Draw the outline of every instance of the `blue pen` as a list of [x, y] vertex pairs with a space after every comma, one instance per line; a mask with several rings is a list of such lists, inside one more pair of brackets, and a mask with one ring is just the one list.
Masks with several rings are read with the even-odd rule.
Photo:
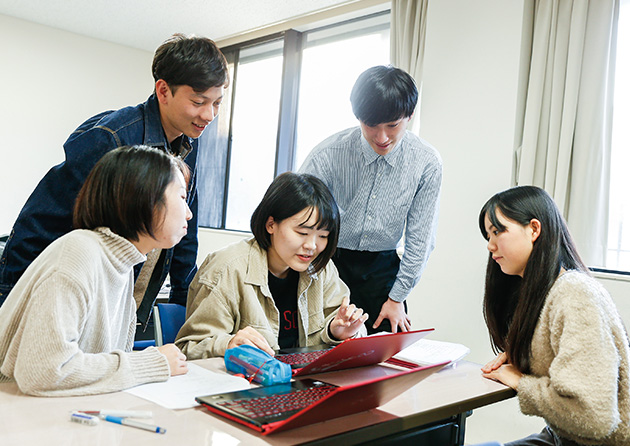
[[107, 415], [101, 415], [100, 418], [110, 422], [119, 424], [138, 428], [150, 431], [157, 433], [162, 434], [166, 433], [166, 429], [156, 426], [134, 420], [126, 418]]

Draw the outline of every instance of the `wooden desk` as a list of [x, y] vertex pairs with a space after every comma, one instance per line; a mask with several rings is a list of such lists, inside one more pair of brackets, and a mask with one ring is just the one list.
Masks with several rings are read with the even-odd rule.
[[[463, 440], [465, 413], [476, 408], [513, 397], [515, 392], [501, 384], [482, 378], [478, 364], [463, 361], [453, 367], [439, 372], [378, 409], [268, 436], [262, 436], [251, 430], [212, 414], [200, 407], [182, 410], [170, 410], [124, 392], [92, 396], [56, 398], [31, 397], [23, 395], [14, 383], [0, 385], [0, 445], [40, 446], [45, 444], [66, 445], [156, 445], [217, 446], [256, 445], [335, 444], [352, 445], [417, 429], [444, 420], [460, 424], [460, 445]], [[78, 409], [87, 410], [109, 409], [150, 410], [154, 414], [152, 423], [168, 429], [165, 435], [161, 435], [134, 428], [103, 422], [93, 427], [70, 422], [68, 413]], [[222, 358], [194, 362], [213, 371], [224, 371]], [[377, 444], [388, 444], [386, 440], [380, 439]]]

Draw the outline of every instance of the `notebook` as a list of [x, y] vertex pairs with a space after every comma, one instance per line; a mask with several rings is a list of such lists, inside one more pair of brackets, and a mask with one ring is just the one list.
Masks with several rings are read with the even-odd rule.
[[447, 342], [428, 339], [423, 339], [400, 351], [386, 362], [396, 364], [404, 367], [407, 363], [414, 367], [448, 361], [452, 364], [458, 362], [470, 353], [470, 349], [464, 345], [456, 343]]
[[197, 397], [196, 401], [206, 407], [209, 411], [258, 431], [264, 435], [336, 418], [376, 408], [386, 403], [444, 367], [447, 363], [443, 363], [408, 370], [391, 372], [386, 375], [345, 385], [336, 385], [326, 381], [303, 378], [288, 383], [215, 395]]
[[282, 349], [276, 354], [275, 358], [283, 362], [289, 363], [292, 367], [293, 376], [297, 377], [312, 374], [339, 370], [376, 364], [387, 360], [400, 351], [416, 342], [435, 329], [431, 328], [422, 330], [393, 333], [385, 333], [364, 337], [349, 339], [332, 348], [325, 348], [321, 346], [290, 349]]

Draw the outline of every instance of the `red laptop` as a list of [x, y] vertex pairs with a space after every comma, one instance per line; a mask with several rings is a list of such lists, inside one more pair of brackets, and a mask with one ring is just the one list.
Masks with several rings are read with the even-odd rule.
[[328, 420], [376, 408], [388, 402], [445, 366], [447, 362], [439, 364], [401, 371], [393, 369], [383, 376], [350, 384], [338, 386], [324, 381], [303, 378], [288, 383], [216, 395], [197, 397], [196, 401], [203, 405], [212, 412], [260, 432], [264, 435]]
[[415, 331], [392, 333], [386, 333], [364, 337], [349, 339], [332, 348], [324, 346], [286, 349], [280, 349], [274, 358], [291, 365], [294, 377], [376, 364], [387, 360], [405, 348], [418, 341], [434, 330], [434, 328]]

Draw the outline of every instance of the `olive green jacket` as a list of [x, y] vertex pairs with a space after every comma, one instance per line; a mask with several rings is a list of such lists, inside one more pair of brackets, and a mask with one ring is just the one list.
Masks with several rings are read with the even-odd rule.
[[[271, 294], [268, 284], [267, 252], [260, 247], [253, 237], [208, 255], [191, 284], [188, 295], [186, 321], [177, 336], [176, 344], [190, 360], [224, 355], [230, 341], [239, 330], [250, 326], [262, 334], [273, 349], [278, 349], [279, 313]], [[344, 296], [349, 296], [349, 290], [340, 278], [331, 260], [324, 269], [315, 274], [307, 272], [300, 273], [298, 285], [298, 314], [299, 345], [335, 344], [341, 342], [330, 338], [328, 326], [335, 316]], [[363, 326], [358, 335], [366, 333]]]

